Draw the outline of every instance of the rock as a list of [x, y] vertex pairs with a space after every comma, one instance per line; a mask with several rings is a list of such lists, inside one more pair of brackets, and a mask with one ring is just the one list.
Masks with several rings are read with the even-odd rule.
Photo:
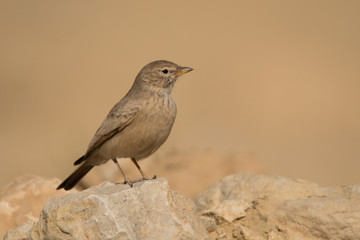
[[323, 239], [333, 240], [342, 239], [360, 239], [360, 185], [329, 188], [320, 187], [316, 184], [301, 180], [262, 175], [240, 174], [226, 177], [215, 183], [194, 200], [200, 212], [201, 217], [209, 232], [211, 239], [239, 239], [243, 240], [264, 239], [318, 240]]
[[192, 201], [169, 189], [167, 182], [164, 178], [136, 183], [131, 189], [128, 185], [104, 183], [98, 186], [76, 193], [53, 197], [47, 201], [41, 213], [40, 218], [37, 223], [30, 223], [8, 232], [4, 239], [19, 239], [12, 236], [24, 236], [28, 239], [208, 239], [208, 235], [197, 214], [195, 206]]
[[35, 221], [39, 219], [41, 209], [42, 209], [46, 200], [50, 197], [58, 195], [62, 195], [66, 193], [66, 191], [57, 191], [56, 187], [60, 184], [60, 180], [53, 178], [46, 178], [33, 175], [25, 175], [27, 176], [22, 176], [5, 186], [0, 190], [0, 235], [5, 234], [8, 230], [20, 225], [29, 220]]
[[[6, 233], [4, 239], [163, 239], [210, 239], [228, 239], [251, 240], [321, 240], [360, 239], [360, 185], [356, 185], [340, 187], [321, 187], [315, 184], [303, 180], [272, 176], [244, 174], [240, 174], [226, 177], [215, 183], [195, 199], [196, 208], [192, 201], [169, 189], [166, 179], [156, 179], [135, 184], [133, 188], [122, 184], [113, 184], [106, 182], [83, 191], [50, 198], [45, 204], [38, 220], [35, 213], [33, 219]], [[18, 192], [15, 184], [2, 190], [3, 196], [25, 196], [24, 186], [27, 181], [21, 180], [23, 186]], [[13, 204], [1, 204], [7, 206], [3, 212], [13, 213], [19, 209]], [[30, 192], [41, 191], [40, 187], [33, 189], [29, 188]], [[56, 181], [55, 186], [60, 182]]]
[[14, 229], [9, 231], [6, 235], [6, 239], [10, 239], [23, 240], [31, 239], [31, 237], [32, 229], [37, 226], [35, 226], [35, 221], [31, 221], [31, 220], [25, 223]]

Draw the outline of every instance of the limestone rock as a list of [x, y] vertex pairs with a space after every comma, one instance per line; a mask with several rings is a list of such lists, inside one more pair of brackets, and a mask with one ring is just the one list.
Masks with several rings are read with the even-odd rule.
[[[5, 235], [5, 239], [18, 239], [11, 236], [16, 236], [17, 230], [22, 231], [22, 235], [17, 236], [26, 236], [30, 239], [124, 239], [208, 239], [208, 235], [197, 214], [195, 206], [192, 201], [184, 197], [169, 189], [166, 179], [156, 179], [135, 184], [132, 189], [128, 185], [104, 183], [99, 186], [93, 187], [78, 193], [64, 195], [50, 198], [46, 203], [41, 213], [39, 221], [35, 224], [27, 223], [27, 226], [21, 226]], [[24, 234], [24, 229], [27, 230]]]
[[6, 235], [6, 239], [26, 240], [31, 239], [32, 229], [37, 226], [35, 226], [35, 222], [30, 220], [28, 221], [14, 229], [9, 231]]
[[210, 234], [210, 239], [239, 239], [243, 240], [258, 239], [269, 239], [314, 240], [327, 239], [331, 240], [350, 239], [360, 239], [360, 185], [331, 188], [320, 187], [316, 184], [301, 180], [262, 175], [240, 174], [226, 177], [217, 182], [197, 197], [195, 201], [201, 216]]
[[60, 180], [53, 178], [46, 178], [33, 175], [25, 175], [27, 176], [22, 176], [5, 186], [0, 190], [0, 235], [5, 233], [9, 230], [29, 220], [37, 221], [39, 217], [41, 209], [42, 209], [46, 200], [50, 197], [58, 195], [62, 195], [66, 193], [64, 190], [58, 191], [55, 188], [60, 184]]

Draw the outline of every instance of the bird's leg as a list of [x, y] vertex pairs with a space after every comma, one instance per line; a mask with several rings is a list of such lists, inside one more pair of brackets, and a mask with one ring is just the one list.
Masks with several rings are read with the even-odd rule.
[[113, 161], [118, 167], [120, 171], [123, 176], [124, 180], [124, 184], [129, 184], [130, 187], [133, 187], [133, 183], [135, 183], [133, 181], [127, 178], [122, 169], [116, 158], [111, 160], [113, 160]]
[[[142, 176], [142, 180], [149, 180], [151, 179], [149, 178], [148, 178], [142, 170], [138, 163], [137, 162], [135, 158], [131, 158], [132, 161], [135, 165], [141, 174]], [[156, 179], [156, 175], [154, 175], [153, 178], [151, 178], [152, 179]]]

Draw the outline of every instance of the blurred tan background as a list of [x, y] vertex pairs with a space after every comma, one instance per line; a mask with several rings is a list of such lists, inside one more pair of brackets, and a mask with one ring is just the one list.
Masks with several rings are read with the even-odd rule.
[[[180, 152], [209, 150], [225, 154], [239, 154], [259, 163], [262, 172], [305, 179], [325, 185], [340, 185], [360, 182], [360, 15], [360, 1], [265, 1], [24, 1], [0, 1], [0, 186], [26, 173], [64, 178], [74, 170], [73, 161], [83, 154], [92, 136], [112, 106], [127, 92], [139, 70], [150, 61], [164, 59], [196, 69], [177, 81], [173, 94], [178, 106], [178, 116], [169, 139], [157, 154], [163, 154], [174, 151]], [[207, 170], [209, 176], [216, 172], [219, 165], [212, 165], [204, 163], [200, 168]], [[152, 166], [149, 175], [157, 172], [157, 166]], [[145, 161], [140, 163], [148, 172]], [[227, 166], [236, 170], [240, 166]]]

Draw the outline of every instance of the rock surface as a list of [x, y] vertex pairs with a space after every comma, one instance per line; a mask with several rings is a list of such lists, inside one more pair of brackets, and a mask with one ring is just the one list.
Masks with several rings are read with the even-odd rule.
[[[8, 232], [4, 239], [115, 239], [210, 239], [269, 240], [352, 240], [360, 239], [360, 185], [356, 185], [332, 188], [321, 187], [316, 184], [302, 180], [263, 175], [239, 174], [226, 177], [215, 183], [195, 199], [196, 207], [192, 201], [169, 189], [166, 179], [147, 181], [135, 184], [133, 188], [122, 184], [112, 184], [107, 182], [80, 192], [52, 197], [47, 201], [38, 220], [35, 213], [33, 219]], [[9, 188], [14, 196], [22, 194], [22, 187], [17, 194], [16, 188]]]
[[105, 183], [77, 193], [53, 197], [47, 201], [42, 211], [38, 222], [28, 222], [7, 233], [4, 239], [99, 239], [208, 239], [207, 233], [197, 214], [195, 206], [192, 201], [170, 190], [165, 179], [157, 179], [134, 184], [133, 189], [126, 185]]
[[211, 239], [226, 239], [259, 240], [271, 239], [288, 240], [318, 240], [323, 239], [334, 240], [347, 239], [351, 240], [360, 239], [360, 186], [356, 185], [334, 188], [326, 188], [320, 187], [316, 184], [301, 180], [281, 177], [245, 174], [239, 174], [226, 177], [215, 183], [196, 198], [195, 202], [200, 212], [201, 217], [207, 228]]
[[0, 235], [5, 234], [8, 230], [20, 225], [29, 220], [36, 220], [40, 217], [40, 212], [44, 205], [47, 199], [53, 196], [66, 194], [66, 191], [56, 191], [56, 187], [60, 184], [60, 180], [53, 178], [47, 178], [31, 175], [25, 175], [27, 176], [22, 176], [5, 186], [0, 190]]

